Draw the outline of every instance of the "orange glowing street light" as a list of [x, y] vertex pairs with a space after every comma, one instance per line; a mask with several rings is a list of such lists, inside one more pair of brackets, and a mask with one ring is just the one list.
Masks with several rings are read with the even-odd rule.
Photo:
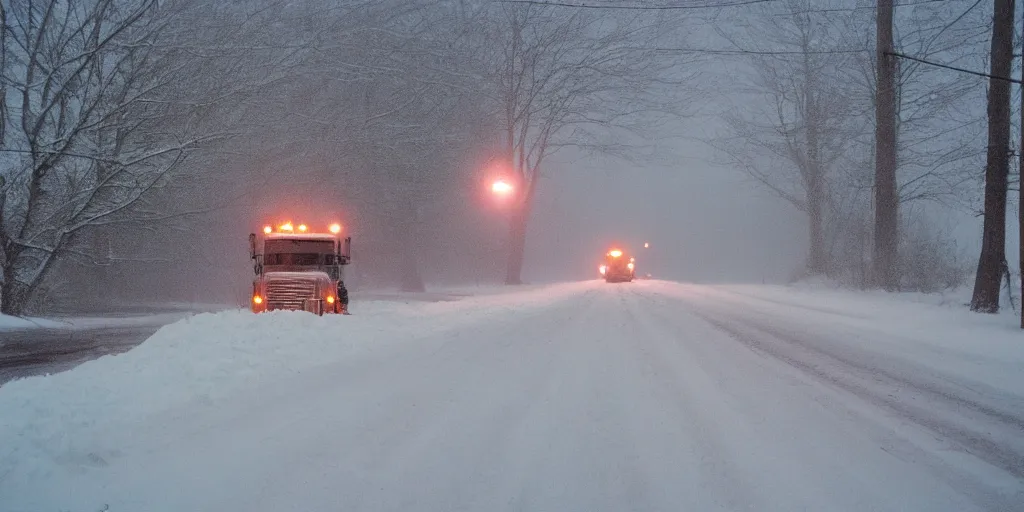
[[505, 196], [509, 195], [514, 191], [514, 187], [509, 183], [505, 180], [499, 179], [492, 184], [491, 189], [492, 193], [499, 195]]

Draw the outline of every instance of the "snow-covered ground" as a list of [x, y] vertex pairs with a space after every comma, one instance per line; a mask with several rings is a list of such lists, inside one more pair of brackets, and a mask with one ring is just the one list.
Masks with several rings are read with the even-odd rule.
[[233, 311], [193, 316], [164, 327], [134, 351], [89, 362], [66, 373], [11, 382], [0, 389], [0, 511], [133, 511], [430, 510], [1024, 510], [1024, 337], [1009, 316], [980, 316], [918, 300], [819, 289], [755, 286], [700, 286], [651, 281], [616, 286], [594, 281], [489, 293], [449, 292], [456, 300], [362, 301], [352, 304], [358, 315], [342, 317], [280, 312], [262, 315]]

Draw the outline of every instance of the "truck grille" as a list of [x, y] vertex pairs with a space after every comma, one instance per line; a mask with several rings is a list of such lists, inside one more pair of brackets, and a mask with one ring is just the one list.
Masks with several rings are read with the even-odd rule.
[[267, 306], [269, 310], [302, 310], [305, 299], [316, 298], [316, 281], [300, 279], [276, 279], [266, 282], [266, 295]]

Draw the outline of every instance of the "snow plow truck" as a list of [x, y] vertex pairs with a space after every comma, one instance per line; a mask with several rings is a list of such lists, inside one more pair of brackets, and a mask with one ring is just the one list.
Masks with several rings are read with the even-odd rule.
[[635, 277], [635, 258], [629, 257], [620, 249], [611, 249], [605, 256], [604, 262], [599, 268], [600, 273], [606, 282], [610, 283], [617, 282], [631, 282]]
[[277, 227], [265, 226], [261, 234], [253, 233], [249, 235], [251, 259], [253, 263], [255, 276], [252, 283], [251, 310], [255, 313], [278, 310], [295, 310], [306, 311], [319, 315], [327, 313], [348, 314], [348, 292], [344, 282], [343, 267], [351, 262], [351, 237], [343, 237], [341, 224], [331, 224], [325, 232], [313, 232], [304, 223], [294, 227], [290, 221]]

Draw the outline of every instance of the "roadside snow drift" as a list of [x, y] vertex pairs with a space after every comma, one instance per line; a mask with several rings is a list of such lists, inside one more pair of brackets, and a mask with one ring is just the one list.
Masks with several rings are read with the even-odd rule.
[[[280, 380], [309, 368], [358, 355], [391, 350], [396, 343], [407, 343], [492, 316], [545, 307], [579, 290], [580, 285], [565, 285], [517, 293], [493, 294], [451, 302], [408, 304], [380, 301], [357, 302], [351, 316], [325, 315], [320, 317], [305, 313], [280, 311], [254, 315], [245, 310], [198, 314], [166, 326], [132, 351], [87, 362], [68, 372], [13, 381], [0, 387], [0, 490], [18, 477], [46, 478], [57, 465], [102, 465], [107, 456], [117, 452], [124, 436], [131, 436], [132, 426], [166, 411], [191, 405], [213, 406], [240, 391]], [[5, 512], [3, 496], [0, 492], [0, 511]]]

